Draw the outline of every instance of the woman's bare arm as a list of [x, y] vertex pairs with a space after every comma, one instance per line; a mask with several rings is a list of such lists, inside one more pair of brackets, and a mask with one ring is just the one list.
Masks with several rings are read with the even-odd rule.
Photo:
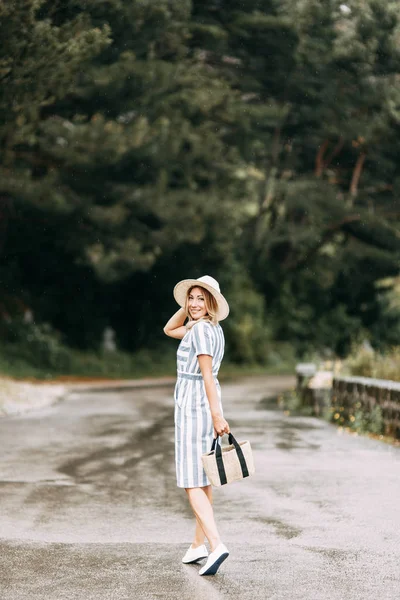
[[202, 354], [198, 356], [198, 361], [205, 385], [206, 393], [208, 399], [215, 432], [220, 436], [230, 431], [229, 425], [221, 413], [219, 399], [215, 382], [212, 372], [212, 358], [210, 355]]
[[180, 308], [169, 320], [165, 326], [163, 330], [166, 335], [173, 338], [178, 339], [182, 339], [187, 331], [184, 325], [185, 320], [186, 316], [184, 309]]

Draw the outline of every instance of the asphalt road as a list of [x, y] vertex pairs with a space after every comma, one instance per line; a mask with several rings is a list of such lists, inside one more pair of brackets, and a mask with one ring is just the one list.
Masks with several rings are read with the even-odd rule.
[[232, 553], [215, 577], [199, 577], [197, 565], [182, 565], [180, 560], [192, 538], [193, 522], [184, 491], [176, 488], [173, 455], [173, 400], [171, 387], [87, 393], [78, 392], [63, 403], [23, 416], [0, 419], [0, 600], [215, 600], [224, 599], [237, 600], [399, 600], [400, 592], [400, 450], [371, 439], [352, 436], [316, 419], [283, 415], [271, 398], [290, 384], [287, 379], [266, 377], [222, 385], [224, 412], [237, 439], [251, 439], [257, 470], [256, 476], [215, 491], [215, 509], [222, 538]]

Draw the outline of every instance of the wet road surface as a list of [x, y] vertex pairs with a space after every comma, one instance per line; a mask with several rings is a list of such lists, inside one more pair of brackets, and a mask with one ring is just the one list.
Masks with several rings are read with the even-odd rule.
[[75, 394], [58, 405], [23, 416], [0, 419], [0, 600], [155, 600], [161, 598], [171, 600], [284, 600], [399, 600], [400, 594], [400, 450], [368, 438], [350, 436], [315, 418], [284, 416], [272, 398], [292, 382], [280, 377], [259, 377], [222, 385], [224, 412], [237, 439], [251, 439], [257, 470], [256, 476], [215, 491], [215, 508], [220, 534], [232, 554], [215, 577], [199, 577], [197, 565], [182, 565], [180, 560], [192, 538], [193, 519], [183, 490], [176, 489], [173, 452], [173, 400], [171, 387]]

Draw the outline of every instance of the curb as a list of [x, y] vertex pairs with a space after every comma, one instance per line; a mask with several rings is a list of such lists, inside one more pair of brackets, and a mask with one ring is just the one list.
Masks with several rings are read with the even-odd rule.
[[121, 391], [133, 389], [160, 387], [166, 387], [173, 386], [176, 381], [176, 377], [166, 377], [162, 378], [147, 378], [132, 380], [113, 380], [97, 382], [64, 384], [66, 389], [66, 395], [83, 392], [87, 393], [107, 391]]
[[0, 418], [22, 415], [45, 408], [68, 399], [72, 394], [130, 390], [157, 387], [172, 387], [175, 383], [176, 379], [172, 377], [165, 377], [161, 378], [147, 378], [132, 380], [108, 380], [96, 382], [97, 381], [82, 383], [47, 383], [7, 382], [8, 390], [0, 389]]

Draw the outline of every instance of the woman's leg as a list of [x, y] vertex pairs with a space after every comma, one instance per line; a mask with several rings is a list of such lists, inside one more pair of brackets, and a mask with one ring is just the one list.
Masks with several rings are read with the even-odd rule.
[[[191, 547], [195, 548], [204, 544], [205, 540], [205, 534], [201, 525], [198, 518], [196, 516], [196, 524], [194, 540]], [[211, 504], [212, 504], [212, 489], [211, 485], [210, 485], [203, 488]]]
[[[214, 517], [211, 501], [211, 486], [208, 486], [200, 488], [186, 488], [190, 504], [195, 515], [198, 525], [208, 540], [212, 552], [219, 545], [220, 539]], [[196, 533], [198, 531], [196, 527]]]

